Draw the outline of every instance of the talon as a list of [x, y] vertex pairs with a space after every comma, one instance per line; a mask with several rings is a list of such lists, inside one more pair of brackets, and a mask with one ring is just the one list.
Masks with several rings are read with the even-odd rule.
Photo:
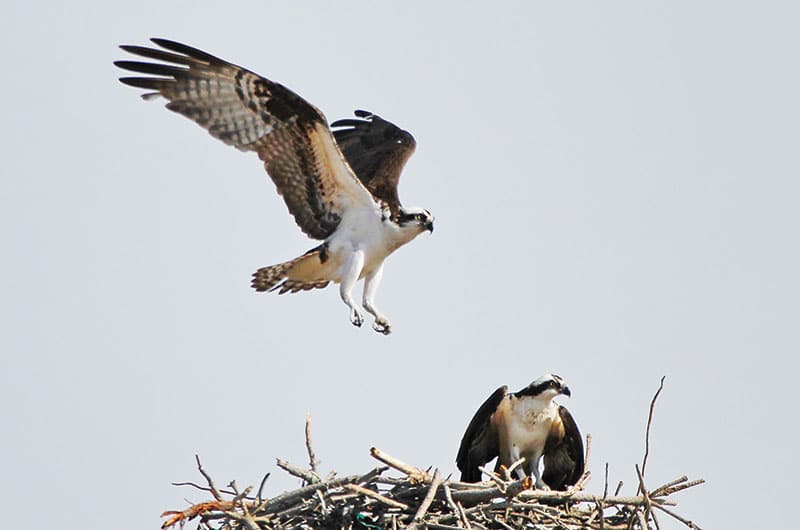
[[373, 329], [377, 332], [382, 334], [387, 335], [391, 333], [391, 327], [388, 321], [384, 319], [376, 319], [373, 325]]
[[526, 476], [522, 483], [522, 488], [525, 489], [533, 489], [534, 484], [530, 476]]
[[353, 309], [351, 313], [350, 319], [352, 324], [357, 327], [361, 327], [362, 323], [363, 325], [364, 317], [357, 310]]

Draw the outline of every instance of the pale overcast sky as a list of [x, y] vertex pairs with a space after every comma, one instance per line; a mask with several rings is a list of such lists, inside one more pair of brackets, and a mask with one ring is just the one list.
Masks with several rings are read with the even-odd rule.
[[[276, 456], [304, 464], [303, 417], [312, 413], [316, 449], [326, 471], [359, 472], [374, 466], [367, 449], [374, 445], [413, 464], [455, 472], [454, 457], [465, 426], [481, 402], [502, 383], [516, 390], [547, 371], [561, 374], [574, 392], [565, 403], [593, 442], [590, 491], [602, 492], [603, 465], [633, 494], [649, 401], [662, 375], [667, 377], [654, 422], [647, 481], [653, 486], [685, 474], [709, 483], [678, 495], [679, 511], [706, 528], [777, 528], [794, 512], [798, 334], [800, 75], [800, 10], [795, 2], [392, 2], [34, 2], [9, 0], [0, 24], [4, 58], [0, 180], [0, 302], [2, 369], [0, 373], [0, 490], [6, 527], [18, 529], [158, 529], [160, 512], [203, 497], [169, 482], [198, 479], [193, 459], [196, 452], [220, 483], [257, 484], [266, 471], [274, 471], [267, 488], [273, 495], [298, 484], [274, 468]], [[389, 258], [377, 300], [395, 327], [389, 338], [352, 326], [335, 288], [290, 296], [256, 294], [249, 286], [250, 273], [315, 246], [297, 228], [256, 157], [225, 146], [192, 123], [120, 84], [113, 60], [126, 58], [117, 44], [144, 44], [151, 35], [187, 42], [289, 86], [336, 120], [364, 107], [413, 132], [419, 145], [400, 182], [403, 203], [427, 208], [437, 217], [435, 234], [422, 236]]]

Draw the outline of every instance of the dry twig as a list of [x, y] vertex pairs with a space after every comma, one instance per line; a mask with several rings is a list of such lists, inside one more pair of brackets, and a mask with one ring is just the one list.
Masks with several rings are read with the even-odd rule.
[[[641, 469], [636, 465], [638, 492], [635, 496], [620, 496], [621, 481], [613, 495], [609, 494], [608, 467], [606, 463], [602, 494], [592, 494], [581, 490], [588, 477], [588, 470], [576, 486], [564, 492], [526, 489], [524, 480], [510, 480], [513, 467], [508, 470], [507, 479], [485, 470], [491, 481], [471, 484], [444, 479], [437, 468], [432, 475], [374, 448], [369, 451], [374, 458], [384, 464], [365, 473], [336, 478], [333, 473], [325, 480], [320, 479], [318, 465], [311, 441], [309, 418], [306, 423], [306, 446], [309, 456], [309, 470], [303, 469], [278, 459], [278, 466], [290, 474], [304, 479], [306, 486], [270, 498], [264, 495], [264, 476], [255, 498], [249, 496], [252, 488], [239, 489], [233, 481], [225, 491], [218, 489], [197, 458], [197, 467], [207, 484], [183, 483], [212, 496], [214, 500], [199, 502], [184, 510], [164, 512], [164, 528], [183, 527], [187, 521], [199, 519], [198, 530], [277, 530], [329, 528], [399, 530], [412, 528], [453, 529], [517, 529], [534, 527], [541, 530], [574, 530], [586, 528], [608, 530], [650, 530], [651, 524], [659, 528], [656, 512], [662, 512], [692, 529], [699, 529], [696, 523], [668, 508], [675, 505], [671, 495], [703, 483], [702, 479], [691, 481], [684, 475], [648, 492], [645, 484], [644, 469], [649, 453], [649, 435], [655, 401], [663, 385], [663, 381], [651, 403], [646, 436], [646, 447]], [[383, 475], [391, 469], [401, 472], [401, 477]], [[591, 438], [587, 437], [586, 459], [588, 463]]]
[[313, 448], [311, 436], [311, 416], [307, 414], [305, 425], [305, 436], [307, 452], [309, 457], [309, 465], [311, 473], [316, 477], [316, 481], [320, 481], [318, 467], [319, 463]]
[[374, 447], [371, 447], [370, 452], [371, 456], [376, 459], [397, 470], [402, 472], [407, 475], [412, 482], [423, 483], [427, 482], [429, 479], [427, 473], [413, 466], [411, 466]]
[[658, 389], [651, 400], [646, 428], [645, 451], [642, 462], [641, 471], [642, 476], [644, 476], [647, 461], [649, 454], [650, 436], [650, 432], [653, 416], [655, 404], [657, 399], [663, 388], [665, 376], [662, 376]]

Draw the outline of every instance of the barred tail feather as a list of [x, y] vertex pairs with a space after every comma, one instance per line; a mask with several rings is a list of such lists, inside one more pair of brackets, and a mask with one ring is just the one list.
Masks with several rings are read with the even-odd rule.
[[280, 283], [286, 279], [286, 271], [291, 267], [292, 261], [274, 265], [258, 269], [253, 275], [251, 286], [256, 290], [260, 292], [269, 291], [279, 287]]
[[321, 278], [322, 265], [326, 259], [324, 248], [318, 247], [299, 257], [289, 261], [259, 269], [253, 275], [251, 286], [259, 292], [279, 290], [279, 294], [290, 293], [326, 287], [331, 281]]
[[283, 294], [287, 292], [294, 293], [301, 291], [311, 290], [317, 288], [324, 288], [329, 284], [329, 280], [303, 281], [298, 281], [287, 279], [281, 284], [273, 288], [272, 290], [278, 289], [280, 287], [278, 294]]

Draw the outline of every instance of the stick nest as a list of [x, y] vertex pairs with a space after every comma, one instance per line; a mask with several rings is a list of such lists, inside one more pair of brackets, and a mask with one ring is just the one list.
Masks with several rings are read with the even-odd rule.
[[[522, 460], [499, 474], [483, 469], [489, 480], [481, 483], [462, 483], [442, 477], [438, 470], [423, 470], [405, 463], [376, 448], [370, 450], [371, 456], [380, 462], [379, 466], [362, 474], [340, 477], [333, 473], [322, 479], [318, 471], [318, 462], [311, 443], [310, 418], [306, 418], [306, 444], [309, 457], [309, 468], [301, 468], [281, 460], [276, 461], [280, 468], [303, 481], [302, 487], [267, 499], [262, 494], [268, 473], [255, 493], [253, 486], [240, 490], [233, 481], [224, 489], [218, 489], [197, 458], [197, 466], [207, 485], [180, 482], [175, 485], [193, 487], [211, 495], [212, 499], [194, 504], [185, 510], [164, 512], [162, 529], [182, 528], [188, 521], [198, 520], [198, 530], [279, 530], [322, 529], [383, 530], [406, 529], [537, 529], [541, 530], [604, 529], [660, 529], [659, 517], [671, 517], [691, 529], [699, 529], [699, 525], [675, 513], [672, 497], [675, 493], [703, 483], [702, 479], [688, 481], [686, 475], [653, 489], [645, 487], [644, 473], [649, 447], [649, 429], [659, 388], [651, 403], [647, 431], [645, 455], [641, 467], [636, 466], [637, 492], [635, 496], [620, 496], [621, 481], [613, 494], [609, 494], [607, 463], [602, 495], [583, 492], [591, 474], [587, 470], [577, 484], [565, 492], [530, 490], [530, 480], [513, 480], [511, 472]], [[587, 469], [590, 455], [591, 436], [587, 436], [586, 457]]]

